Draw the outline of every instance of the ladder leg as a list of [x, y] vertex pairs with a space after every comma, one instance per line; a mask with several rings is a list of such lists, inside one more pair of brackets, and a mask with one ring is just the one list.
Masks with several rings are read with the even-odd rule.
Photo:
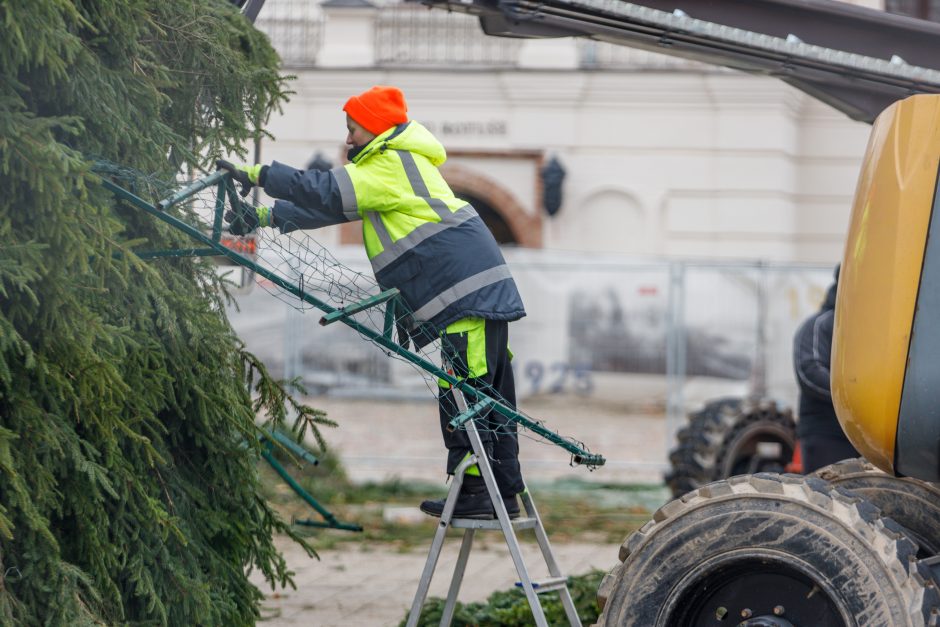
[[475, 531], [472, 529], [466, 529], [464, 535], [455, 569], [442, 615], [440, 627], [449, 627], [452, 621], [460, 588], [472, 546]]
[[[529, 517], [537, 520], [534, 530], [537, 541], [550, 574], [555, 577], [563, 576], [554, 556], [549, 539], [545, 531], [533, 500], [527, 490], [521, 494], [523, 506]], [[572, 627], [581, 627], [581, 622], [571, 596], [569, 588], [566, 586], [557, 590], [569, 622]]]
[[[502, 498], [497, 487], [491, 464], [474, 420], [470, 419], [464, 423], [478, 467], [481, 473], [510, 553], [537, 627], [549, 627], [534, 585], [524, 561], [519, 544]], [[534, 528], [539, 545], [550, 574], [557, 579], [562, 577], [540, 517], [527, 490], [521, 495], [526, 514], [536, 522]], [[441, 624], [442, 626], [450, 624], [465, 563], [459, 560]], [[560, 587], [557, 582], [552, 582], [557, 588], [569, 622], [572, 627], [582, 627], [569, 588], [562, 583]], [[452, 388], [455, 403], [461, 413], [466, 412], [468, 406], [463, 393], [456, 388]], [[465, 545], [460, 548], [463, 559], [464, 548], [469, 553], [470, 547], [465, 538]]]
[[[535, 623], [539, 627], [548, 627], [547, 622], [537, 594], [534, 588], [525, 563], [509, 517], [495, 481], [495, 478], [481, 439], [474, 423], [471, 419], [466, 424], [466, 429], [474, 451], [478, 459], [477, 464], [483, 477], [511, 556], [526, 595]], [[458, 398], [458, 407], [463, 399], [461, 394]]]
[[463, 480], [463, 472], [471, 463], [476, 463], [476, 459], [472, 457], [463, 462], [456, 473], [444, 505], [444, 509], [430, 548], [428, 558], [424, 567], [408, 618], [407, 627], [416, 627], [419, 619], [440, 554], [446, 534]]

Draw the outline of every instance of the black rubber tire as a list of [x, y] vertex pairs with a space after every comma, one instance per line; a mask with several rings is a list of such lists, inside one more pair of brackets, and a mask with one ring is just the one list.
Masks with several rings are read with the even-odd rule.
[[676, 433], [677, 445], [669, 454], [671, 470], [663, 477], [675, 498], [712, 481], [714, 472], [714, 463], [710, 452], [724, 437], [714, 435], [724, 421], [720, 418], [724, 414], [738, 415], [744, 399], [737, 397], [725, 397], [707, 402], [704, 407], [689, 414], [686, 425]]
[[[620, 562], [603, 580], [597, 597], [603, 610], [597, 626], [667, 627], [718, 624], [710, 596], [733, 587], [739, 605], [717, 608], [726, 612], [731, 626], [738, 623], [748, 607], [754, 619], [774, 614], [775, 601], [766, 597], [785, 593], [787, 589], [751, 584], [765, 573], [784, 572], [803, 579], [810, 592], [788, 600], [781, 617], [796, 626], [825, 625], [908, 627], [938, 624], [940, 595], [926, 565], [916, 560], [917, 546], [897, 523], [885, 517], [871, 504], [818, 478], [766, 473], [734, 477], [707, 485], [659, 508], [653, 519], [626, 539], [620, 550]], [[833, 619], [795, 619], [812, 604], [827, 603]]]
[[927, 557], [940, 554], [940, 486], [912, 478], [893, 476], [882, 471], [864, 459], [853, 459], [842, 461], [819, 469], [811, 475], [822, 478], [834, 485], [852, 492], [867, 500], [880, 509], [882, 514], [893, 519], [905, 528], [919, 546], [919, 557]]
[[[677, 433], [677, 447], [669, 453], [671, 469], [664, 478], [675, 498], [708, 483], [739, 474], [751, 474], [759, 472], [782, 472], [792, 459], [796, 444], [796, 426], [790, 409], [781, 407], [774, 401], [767, 399], [749, 399], [724, 398], [708, 403], [703, 409], [690, 414], [688, 424]], [[771, 448], [771, 452], [757, 456], [758, 447]]]

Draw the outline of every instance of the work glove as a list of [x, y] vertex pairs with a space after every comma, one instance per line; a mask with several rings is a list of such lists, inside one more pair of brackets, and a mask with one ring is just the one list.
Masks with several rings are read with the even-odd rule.
[[243, 164], [234, 164], [225, 160], [216, 160], [217, 169], [224, 169], [230, 173], [233, 181], [239, 183], [242, 187], [240, 193], [244, 198], [253, 187], [258, 184], [261, 171], [263, 166], [260, 164], [251, 165]]
[[224, 215], [224, 220], [229, 224], [229, 233], [239, 236], [248, 234], [253, 232], [260, 226], [271, 226], [271, 212], [269, 208], [264, 206], [255, 206], [239, 201], [236, 209], [229, 209]]

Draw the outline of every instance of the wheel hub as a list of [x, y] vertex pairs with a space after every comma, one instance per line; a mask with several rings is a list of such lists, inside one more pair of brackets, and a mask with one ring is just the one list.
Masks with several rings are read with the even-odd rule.
[[687, 587], [682, 599], [677, 623], [697, 627], [708, 627], [727, 624], [741, 627], [841, 627], [845, 625], [832, 600], [812, 581], [802, 573], [785, 565], [768, 563], [762, 560], [747, 560], [734, 564], [727, 564], [710, 572]]

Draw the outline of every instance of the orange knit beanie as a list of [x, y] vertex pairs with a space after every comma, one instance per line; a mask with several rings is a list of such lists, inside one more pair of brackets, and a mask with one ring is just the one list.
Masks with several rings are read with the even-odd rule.
[[403, 94], [400, 89], [390, 86], [375, 86], [361, 94], [351, 97], [342, 109], [356, 122], [371, 133], [378, 135], [390, 128], [408, 121], [407, 108]]

